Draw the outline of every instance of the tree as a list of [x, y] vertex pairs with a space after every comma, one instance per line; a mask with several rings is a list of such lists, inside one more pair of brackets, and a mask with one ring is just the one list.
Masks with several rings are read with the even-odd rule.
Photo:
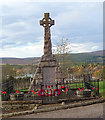
[[59, 62], [60, 67], [61, 67], [64, 74], [65, 75], [67, 76], [67, 71], [70, 66], [70, 57], [69, 59], [70, 53], [70, 42], [69, 44], [68, 39], [64, 38], [61, 39], [61, 40], [57, 42], [55, 46], [54, 53], [56, 57], [58, 62]]
[[8, 64], [4, 65], [2, 65], [2, 82], [7, 80], [10, 76], [14, 77], [15, 76], [15, 72], [12, 66]]

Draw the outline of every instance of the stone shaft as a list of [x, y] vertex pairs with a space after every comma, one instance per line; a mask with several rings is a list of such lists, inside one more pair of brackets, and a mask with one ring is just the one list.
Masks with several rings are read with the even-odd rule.
[[53, 24], [54, 26], [54, 20], [53, 20], [49, 17], [49, 13], [44, 13], [44, 17], [41, 21], [40, 19], [40, 26], [41, 24], [44, 28], [44, 54], [52, 54], [52, 46], [51, 41], [50, 28]]
[[50, 27], [48, 26], [47, 25], [44, 29], [44, 54], [52, 54], [52, 46], [50, 36]]

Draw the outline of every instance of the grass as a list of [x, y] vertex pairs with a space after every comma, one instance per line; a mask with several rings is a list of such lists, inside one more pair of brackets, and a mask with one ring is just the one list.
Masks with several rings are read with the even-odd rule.
[[[99, 81], [99, 93], [102, 97], [103, 95], [103, 93], [105, 88], [103, 86], [104, 82], [103, 81]], [[92, 85], [98, 87], [98, 86], [97, 82], [90, 82]]]
[[99, 92], [101, 96], [102, 94], [102, 97], [105, 90], [104, 86], [104, 82], [102, 81], [100, 81], [99, 84]]
[[24, 89], [22, 90], [18, 90], [21, 92], [29, 91], [29, 89]]
[[70, 84], [69, 84], [71, 89], [82, 88], [86, 87], [85, 86], [84, 83], [72, 83]]
[[[84, 83], [73, 83], [69, 84], [71, 89], [81, 88], [85, 88]], [[104, 82], [102, 81], [100, 81], [99, 84], [99, 93], [102, 97], [103, 95], [104, 90], [105, 92], [105, 88], [103, 86]], [[90, 82], [93, 86], [98, 87], [98, 86], [97, 82]]]
[[[30, 91], [29, 90], [29, 88], [25, 88], [27, 89], [18, 89], [20, 90], [16, 89], [20, 92]], [[16, 90], [15, 89], [15, 91], [16, 91]]]

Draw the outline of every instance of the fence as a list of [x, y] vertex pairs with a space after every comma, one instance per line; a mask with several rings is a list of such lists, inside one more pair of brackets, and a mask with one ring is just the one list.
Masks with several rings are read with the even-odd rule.
[[63, 80], [62, 82], [56, 82], [58, 83], [50, 82], [46, 82], [38, 84], [36, 85], [35, 83], [33, 89], [29, 90], [31, 91], [28, 90], [30, 83], [30, 79], [26, 79], [12, 80], [2, 84], [2, 100], [10, 100], [11, 94], [13, 95], [14, 100], [42, 100], [43, 102], [43, 104], [54, 103], [55, 103], [63, 99], [69, 100], [73, 98], [77, 99], [79, 96], [83, 97], [84, 92], [85, 93], [85, 97], [91, 97], [88, 95], [92, 95], [87, 91], [86, 93], [86, 89], [90, 89], [94, 96], [99, 96], [99, 80], [94, 81], [85, 76], [83, 76], [83, 78], [81, 80], [77, 81], [76, 80], [68, 81]]
[[99, 95], [99, 79], [97, 80], [90, 80], [88, 83], [86, 80], [85, 85], [87, 89], [91, 89], [91, 91], [93, 91], [95, 95]]
[[1, 100], [8, 100], [9, 99], [9, 95], [14, 92], [13, 87], [13, 80], [11, 80], [9, 81], [4, 83], [0, 85], [1, 87]]
[[1, 84], [0, 83], [1, 89], [1, 100], [10, 100], [10, 94], [15, 93], [16, 93], [16, 91], [28, 90], [30, 83], [30, 79], [25, 79], [27, 78], [21, 79], [21, 78], [17, 80], [16, 79], [12, 79], [8, 81]]

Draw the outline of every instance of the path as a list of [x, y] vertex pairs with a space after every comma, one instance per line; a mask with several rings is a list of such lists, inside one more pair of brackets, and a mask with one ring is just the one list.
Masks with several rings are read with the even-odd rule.
[[101, 104], [96, 104], [92, 105], [79, 107], [67, 109], [65, 109], [54, 111], [39, 113], [31, 114], [27, 115], [17, 116], [11, 117], [14, 118], [102, 118], [103, 116], [103, 103], [99, 103]]

